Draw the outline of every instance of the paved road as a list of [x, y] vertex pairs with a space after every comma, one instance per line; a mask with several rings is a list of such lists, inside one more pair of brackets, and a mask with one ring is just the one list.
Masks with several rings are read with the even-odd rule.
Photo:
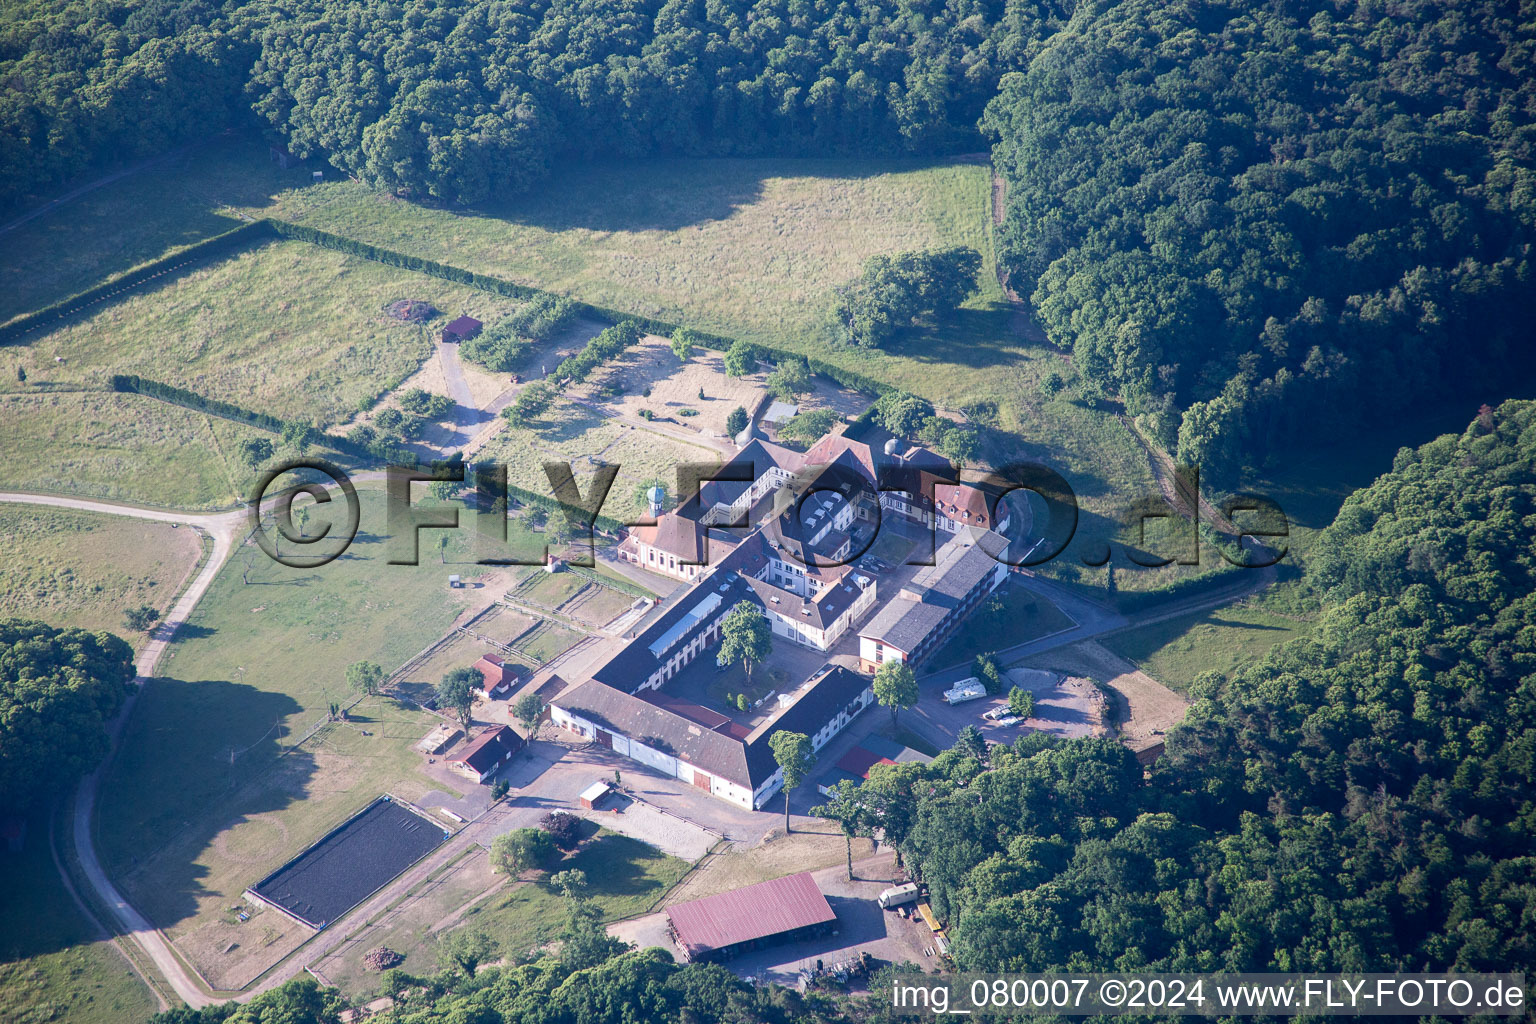
[[[158, 663], [179, 626], [186, 621], [228, 557], [244, 525], [247, 513], [243, 510], [216, 514], [195, 514], [137, 508], [82, 499], [0, 492], [0, 501], [74, 509], [194, 527], [213, 539], [213, 550], [189, 586], [184, 590], [136, 661], [136, 688], [109, 731], [114, 751], [143, 683], [153, 676]], [[92, 818], [101, 779], [110, 761], [110, 757], [82, 781], [75, 798], [72, 834], [77, 856], [86, 878], [102, 903], [109, 907], [120, 928], [143, 948], [180, 998], [194, 1008], [214, 1003], [178, 959], [166, 937], [133, 907], [107, 877], [94, 848]]]
[[[1010, 662], [1065, 646], [1160, 622], [1172, 618], [1221, 607], [1262, 590], [1275, 582], [1277, 572], [1272, 566], [1245, 572], [1229, 584], [1166, 603], [1144, 612], [1127, 616], [1075, 594], [1062, 585], [1027, 572], [1017, 572], [1012, 577], [1013, 584], [1040, 593], [1075, 620], [1077, 625], [1057, 633], [999, 650], [995, 653], [1002, 662]], [[954, 740], [953, 734], [925, 711], [925, 706], [921, 703], [908, 712], [906, 720], [920, 736], [946, 749]], [[918, 676], [919, 687], [926, 693], [939, 691], [971, 675], [971, 662], [930, 670]]]
[[440, 340], [436, 344], [439, 360], [449, 392], [455, 403], [455, 441], [450, 447], [462, 450], [474, 436], [479, 423], [480, 410], [464, 377], [457, 343], [446, 343]]

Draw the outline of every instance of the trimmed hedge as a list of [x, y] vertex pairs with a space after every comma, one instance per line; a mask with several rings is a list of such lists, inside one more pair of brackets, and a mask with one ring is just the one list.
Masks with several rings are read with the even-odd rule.
[[90, 288], [18, 318], [0, 328], [0, 344], [8, 344], [39, 326], [72, 316], [95, 304], [165, 275], [188, 264], [240, 250], [277, 235], [272, 221], [262, 220], [245, 224], [143, 265], [100, 285]]

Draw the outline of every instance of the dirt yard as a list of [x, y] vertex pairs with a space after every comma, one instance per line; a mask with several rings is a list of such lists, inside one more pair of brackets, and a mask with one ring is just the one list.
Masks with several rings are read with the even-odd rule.
[[[846, 863], [845, 837], [833, 822], [818, 819], [796, 821], [794, 830], [787, 838], [782, 835], [782, 819], [772, 835], [776, 836], [747, 849], [728, 847], [707, 858], [668, 895], [663, 905], [680, 903], [805, 870], [815, 870]], [[868, 839], [854, 839], [853, 856], [856, 861], [870, 856], [874, 848]]]
[[1182, 719], [1189, 702], [1139, 669], [1132, 663], [1114, 654], [1096, 642], [1089, 641], [1061, 648], [1023, 661], [1023, 665], [1087, 677], [1105, 685], [1115, 698], [1112, 712], [1122, 738], [1132, 749], [1139, 750], [1161, 742], [1166, 731]]
[[[726, 418], [739, 404], [752, 413], [764, 393], [765, 367], [741, 379], [725, 375], [722, 353], [698, 349], [687, 362], [680, 362], [671, 351], [669, 339], [647, 334], [639, 344], [594, 373], [583, 386], [571, 388], [567, 394], [606, 413], [632, 419], [641, 418], [641, 410], [649, 410], [657, 422], [680, 427], [709, 438], [725, 437]], [[608, 389], [616, 384], [623, 393], [609, 396]], [[649, 387], [650, 397], [642, 394]]]

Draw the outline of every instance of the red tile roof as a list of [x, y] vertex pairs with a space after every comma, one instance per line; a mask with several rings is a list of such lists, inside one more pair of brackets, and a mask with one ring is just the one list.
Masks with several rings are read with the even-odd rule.
[[808, 871], [672, 906], [666, 911], [682, 947], [692, 958], [719, 949], [805, 927], [835, 921], [835, 914]]

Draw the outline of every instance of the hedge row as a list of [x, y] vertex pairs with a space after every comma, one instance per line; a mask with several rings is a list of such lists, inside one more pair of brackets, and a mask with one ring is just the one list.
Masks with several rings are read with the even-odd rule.
[[36, 311], [21, 316], [0, 328], [0, 344], [8, 344], [36, 328], [73, 315], [94, 304], [135, 288], [151, 280], [165, 275], [188, 264], [243, 249], [257, 242], [276, 236], [273, 222], [262, 220], [248, 223], [136, 268], [103, 284], [82, 291]]
[[[213, 399], [173, 385], [132, 375], [113, 375], [109, 380], [111, 388], [117, 392], [137, 394], [276, 433], [282, 433], [288, 422], [268, 414], [255, 412], [221, 400]], [[420, 463], [415, 453], [402, 449], [394, 449], [384, 452], [356, 443], [345, 437], [318, 432], [306, 427], [311, 442], [363, 460], [412, 465]], [[509, 496], [526, 505], [538, 506], [552, 514], [566, 507], [552, 496], [537, 493], [509, 483], [507, 489]], [[627, 525], [609, 516], [599, 515], [594, 522], [598, 528], [611, 532], [622, 529]]]
[[[398, 267], [507, 297], [528, 300], [553, 293], [348, 238], [308, 226], [273, 220], [271, 229], [279, 236], [307, 242], [385, 264]], [[811, 372], [823, 375], [846, 387], [880, 395], [892, 390], [891, 386], [850, 370], [784, 350], [753, 343], [753, 347], [764, 357], [776, 362], [791, 358], [805, 358]], [[575, 310], [588, 317], [615, 323], [631, 320], [646, 333], [669, 336], [678, 329], [679, 324], [570, 299]], [[695, 329], [696, 343], [705, 348], [721, 351], [729, 349], [736, 339]]]

